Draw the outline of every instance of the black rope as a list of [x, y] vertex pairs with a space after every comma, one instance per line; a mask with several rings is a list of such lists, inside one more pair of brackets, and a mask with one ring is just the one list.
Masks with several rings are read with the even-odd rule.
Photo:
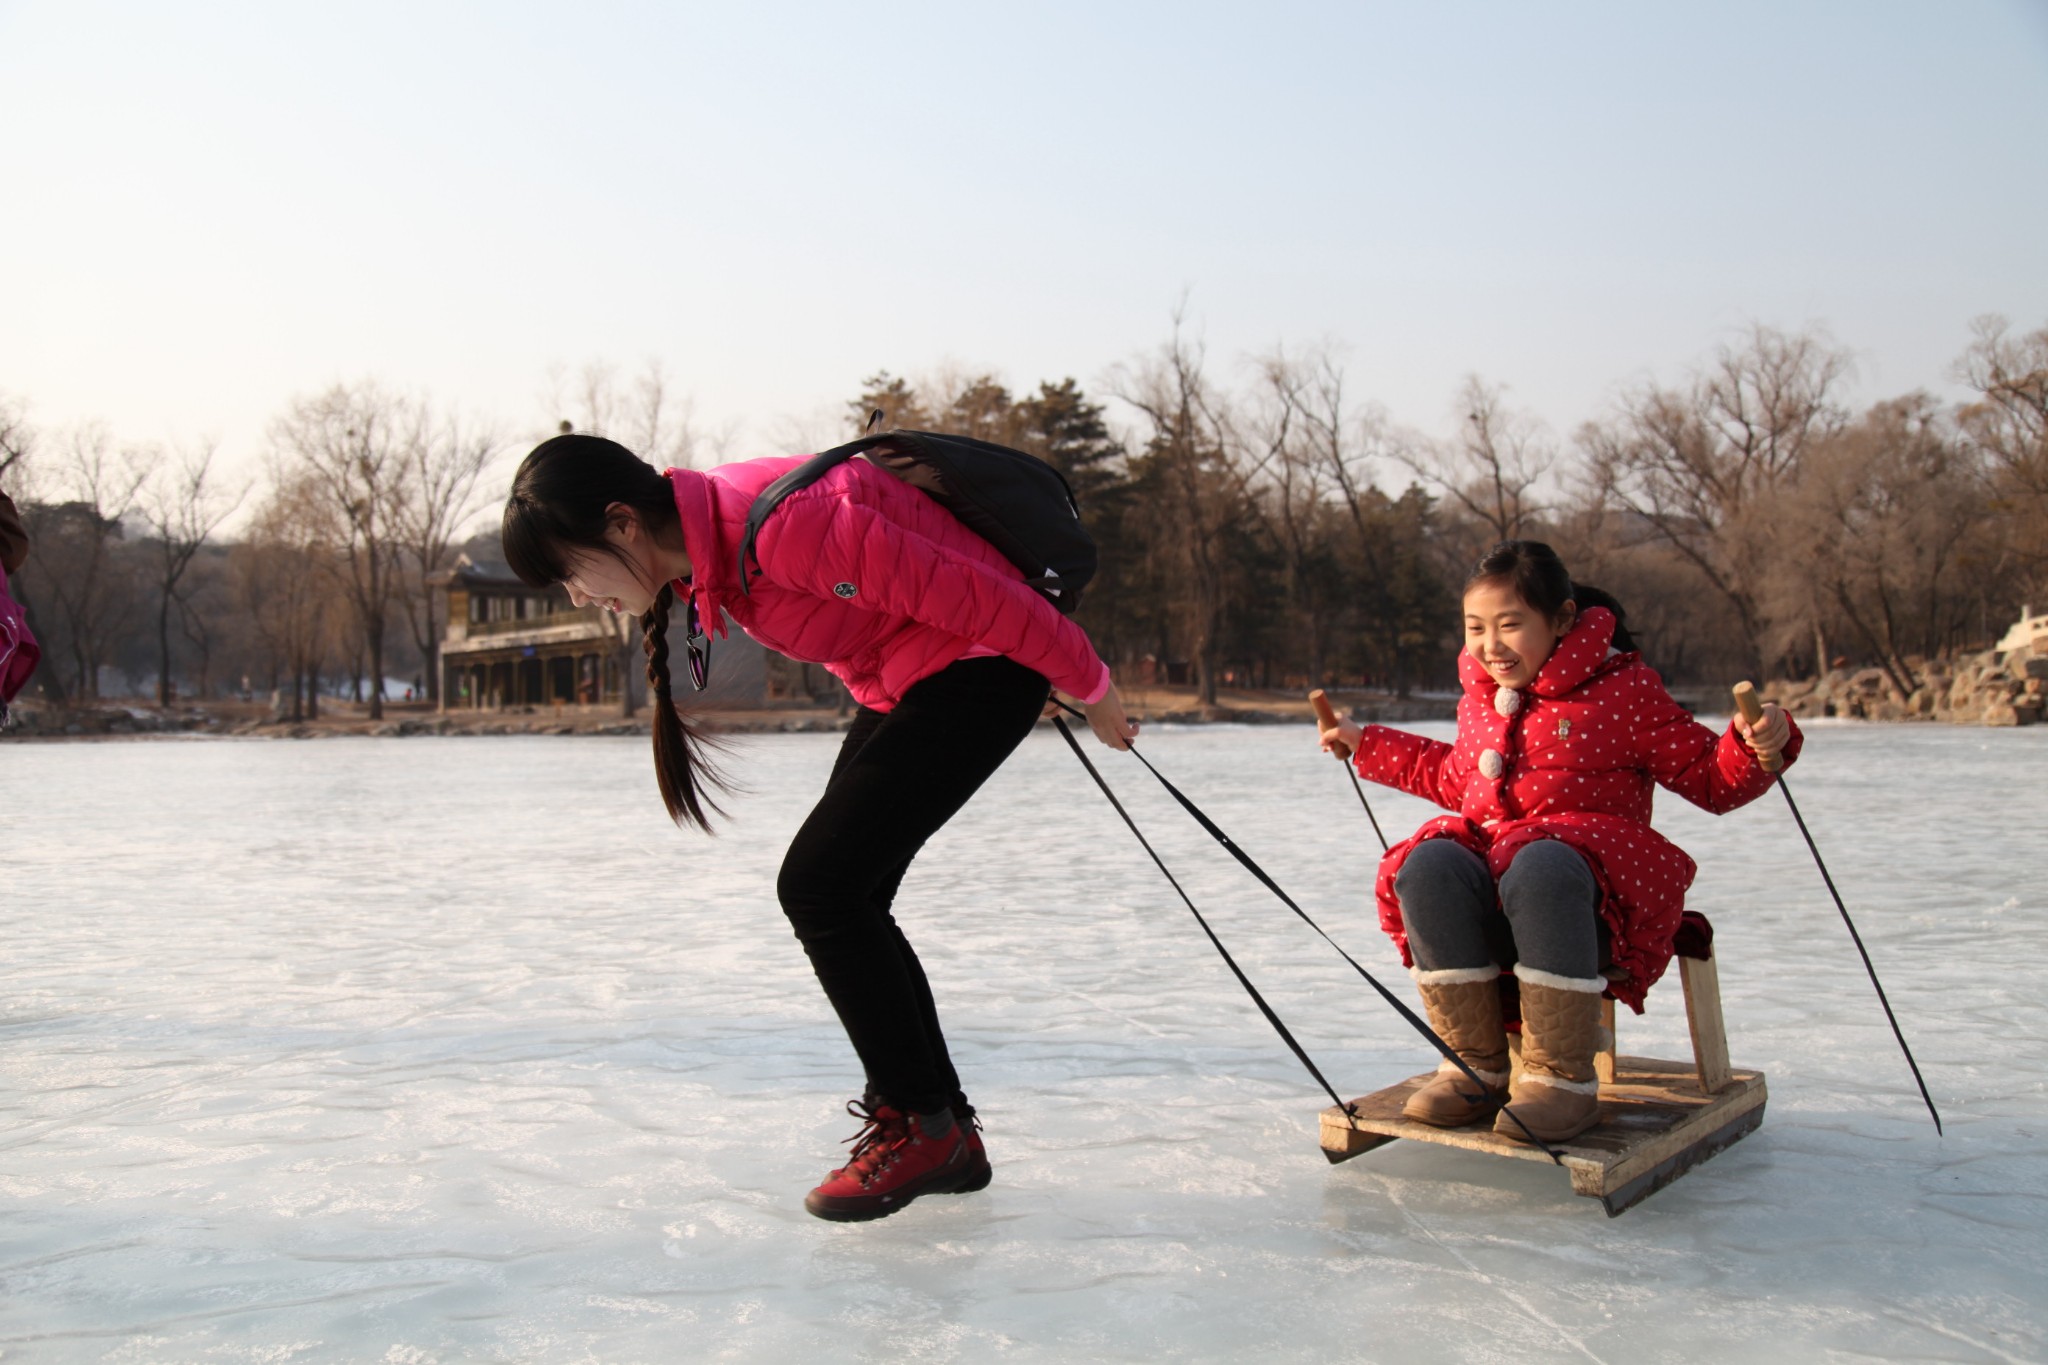
[[1893, 1032], [1936, 1127], [1938, 1136], [1943, 1134], [1941, 1119], [1880, 982], [1868, 953], [1781, 773], [1778, 784], [1856, 948]]
[[1143, 834], [1082, 749], [1062, 717], [1055, 716], [1054, 723], [1065, 741], [1190, 911], [1222, 958], [1264, 1016], [1310, 1073], [1349, 1118], [1353, 1116], [1353, 1106], [1341, 1098], [1284, 1023], [1243, 971]]
[[[1219, 827], [1139, 752], [1133, 744], [1127, 750], [1144, 765], [1176, 801], [1251, 874], [1272, 892], [1297, 916], [1320, 936], [1391, 1006], [1461, 1073], [1484, 1093], [1489, 1087], [1474, 1071], [1429, 1025], [1345, 950], [1279, 886], [1277, 882], [1247, 854]], [[1054, 722], [1103, 792], [1136, 834], [1137, 830], [1100, 775], [1082, 752], [1062, 718], [1055, 717]], [[1561, 1165], [1562, 1152], [1539, 1139], [1509, 1106], [1504, 1106], [1502, 1112], [1508, 1115], [1533, 1144], [1550, 1156], [1554, 1163]], [[1258, 1003], [1293, 1046], [1293, 1040], [1261, 999]], [[1060, 702], [1061, 708], [1077, 714], [1083, 714]], [[1148, 842], [1145, 846], [1149, 854], [1151, 849]], [[1477, 1100], [1473, 1095], [1466, 1098]], [[1236, 970], [1234, 962], [1231, 969]], [[1348, 1104], [1345, 1111], [1350, 1112]]]
[[1339, 760], [1343, 765], [1384, 852], [1389, 850], [1390, 846], [1377, 821], [1366, 797], [1354, 766], [1350, 759], [1339, 754]]

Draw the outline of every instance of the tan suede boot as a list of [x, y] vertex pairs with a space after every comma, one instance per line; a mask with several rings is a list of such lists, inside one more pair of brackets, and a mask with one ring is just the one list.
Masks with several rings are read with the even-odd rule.
[[[1570, 979], [1518, 965], [1522, 1019], [1521, 1073], [1515, 1078], [1507, 1105], [1533, 1135], [1546, 1142], [1564, 1141], [1591, 1128], [1599, 1119], [1598, 1085], [1594, 1062], [1601, 1043], [1601, 997], [1607, 983], [1602, 978]], [[1494, 1132], [1502, 1136], [1527, 1141], [1523, 1128], [1504, 1113], [1495, 1119]]]
[[1460, 1127], [1492, 1115], [1505, 1098], [1508, 1075], [1507, 1041], [1502, 1022], [1497, 966], [1483, 968], [1414, 973], [1432, 1026], [1459, 1057], [1487, 1084], [1479, 1089], [1447, 1059], [1440, 1063], [1438, 1075], [1411, 1095], [1401, 1111], [1406, 1118], [1440, 1127]]

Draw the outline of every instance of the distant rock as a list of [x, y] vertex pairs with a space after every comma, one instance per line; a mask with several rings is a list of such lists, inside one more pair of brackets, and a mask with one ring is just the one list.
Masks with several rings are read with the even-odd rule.
[[2009, 654], [1987, 651], [1952, 660], [1932, 660], [1909, 656], [1902, 665], [1914, 687], [1909, 694], [1901, 694], [1885, 668], [1835, 669], [1816, 679], [1770, 680], [1760, 692], [1765, 700], [1777, 702], [1796, 718], [1841, 717], [1895, 722], [1925, 720], [2004, 727], [2040, 723], [2048, 714], [2048, 657], [2036, 657], [2030, 650], [2015, 650]]

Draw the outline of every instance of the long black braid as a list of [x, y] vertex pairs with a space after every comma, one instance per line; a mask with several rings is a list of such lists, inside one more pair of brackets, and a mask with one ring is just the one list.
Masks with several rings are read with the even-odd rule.
[[670, 817], [678, 823], [710, 831], [709, 816], [726, 814], [702, 789], [707, 785], [728, 786], [707, 759], [711, 744], [698, 729], [686, 721], [674, 701], [666, 631], [675, 596], [672, 585], [664, 584], [650, 610], [640, 618], [652, 712], [652, 735], [658, 786]]

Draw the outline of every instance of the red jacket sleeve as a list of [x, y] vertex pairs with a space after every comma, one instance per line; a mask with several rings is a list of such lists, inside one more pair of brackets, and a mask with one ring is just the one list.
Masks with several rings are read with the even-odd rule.
[[949, 549], [885, 517], [877, 509], [845, 498], [792, 496], [764, 526], [756, 545], [761, 572], [773, 581], [836, 602], [838, 585], [853, 584], [851, 604], [881, 613], [904, 616], [983, 646], [1043, 674], [1054, 686], [1089, 703], [1107, 692], [1110, 673], [1082, 629], [1021, 580]]
[[[1712, 813], [1723, 814], [1746, 804], [1770, 789], [1775, 775], [1765, 771], [1732, 724], [1720, 735], [1697, 721], [1671, 698], [1653, 671], [1644, 668], [1645, 682], [1638, 704], [1641, 716], [1636, 733], [1639, 761], [1659, 784]], [[1796, 760], [1804, 739], [1795, 723], [1782, 756], [1787, 767]]]
[[1352, 762], [1361, 778], [1391, 786], [1430, 801], [1454, 812], [1460, 809], [1469, 773], [1454, 745], [1381, 725], [1366, 725]]

